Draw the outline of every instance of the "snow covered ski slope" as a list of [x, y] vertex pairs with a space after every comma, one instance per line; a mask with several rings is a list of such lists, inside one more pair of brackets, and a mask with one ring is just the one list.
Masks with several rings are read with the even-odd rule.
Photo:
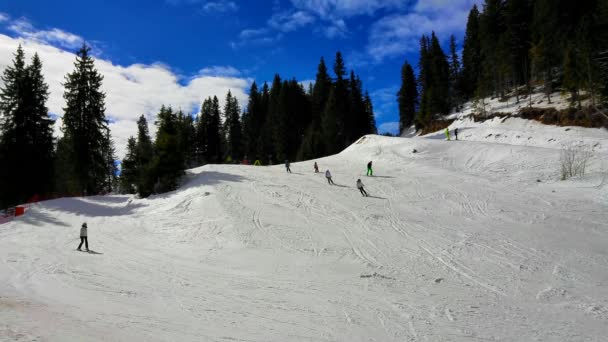
[[[608, 330], [608, 186], [601, 176], [608, 166], [608, 152], [600, 147], [585, 180], [559, 181], [559, 148], [472, 141], [446, 141], [424, 138], [405, 139], [367, 136], [340, 154], [317, 160], [321, 173], [313, 174], [313, 161], [291, 164], [292, 174], [286, 174], [284, 167], [207, 166], [189, 171], [183, 186], [175, 192], [146, 199], [118, 196], [61, 199], [38, 204], [21, 217], [0, 227], [0, 341], [580, 341], [606, 341]], [[77, 252], [79, 226], [88, 222], [89, 247], [98, 254]], [[373, 197], [362, 197], [354, 184], [359, 177]], [[596, 142], [608, 147], [608, 132], [596, 131]], [[364, 177], [367, 161], [373, 160], [375, 177]], [[328, 185], [322, 172], [330, 168], [336, 186]]]

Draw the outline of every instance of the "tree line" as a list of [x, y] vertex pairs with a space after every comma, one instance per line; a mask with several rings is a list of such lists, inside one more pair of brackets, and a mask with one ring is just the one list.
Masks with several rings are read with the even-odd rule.
[[122, 162], [122, 170], [119, 182], [121, 191], [146, 196], [175, 189], [185, 169], [211, 163], [258, 163], [263, 165], [316, 158], [339, 152], [365, 134], [376, 133], [376, 129], [372, 103], [369, 94], [363, 91], [361, 79], [352, 71], [347, 75], [342, 55], [338, 51], [333, 67], [334, 77], [330, 76], [324, 58], [320, 60], [315, 81], [307, 89], [294, 78], [285, 81], [276, 73], [271, 84], [264, 83], [260, 88], [255, 81], [251, 85], [247, 106], [242, 110], [235, 96], [228, 92], [222, 109], [216, 96], [204, 99], [199, 113], [195, 116], [163, 106], [156, 117], [157, 132], [153, 143], [148, 131], [147, 120], [143, 115], [139, 118], [137, 137], [129, 138], [126, 155]]
[[467, 101], [474, 100], [480, 102], [483, 111], [485, 98], [515, 96], [518, 103], [523, 97], [529, 97], [534, 88], [541, 86], [550, 104], [551, 94], [558, 90], [569, 95], [571, 105], [580, 107], [583, 100], [589, 100], [594, 107], [606, 103], [608, 98], [608, 2], [603, 0], [591, 0], [579, 2], [563, 0], [485, 0], [482, 12], [475, 4], [469, 12], [461, 57], [457, 52], [455, 36], [450, 37], [449, 52], [445, 53], [434, 33], [422, 36], [420, 40], [420, 52], [417, 77], [411, 64], [407, 60], [401, 70], [401, 87], [397, 94], [400, 117], [400, 133], [412, 125], [421, 128], [449, 113], [451, 109], [457, 109]]
[[315, 82], [306, 89], [296, 79], [284, 80], [277, 73], [270, 86], [265, 82], [260, 89], [255, 82], [251, 85], [247, 107], [242, 110], [235, 96], [228, 91], [222, 109], [216, 96], [204, 100], [197, 116], [166, 106], [161, 107], [155, 118], [156, 134], [152, 140], [146, 117], [142, 115], [137, 122], [137, 135], [128, 139], [127, 152], [122, 161], [118, 178], [117, 159], [105, 111], [105, 94], [102, 90], [103, 77], [97, 70], [88, 46], [84, 45], [77, 52], [73, 71], [65, 76], [64, 91], [65, 106], [61, 129], [63, 134], [59, 139], [53, 136], [54, 120], [45, 106], [50, 92], [42, 74], [42, 62], [36, 53], [27, 64], [23, 48], [19, 46], [10, 65], [3, 71], [0, 92], [0, 204], [2, 208], [33, 200], [61, 196], [97, 195], [110, 192], [137, 193], [143, 197], [176, 189], [185, 169], [211, 163], [258, 162], [265, 165], [291, 160], [303, 160], [337, 153], [363, 135], [376, 132], [372, 103], [367, 92], [363, 92], [361, 79], [352, 71], [347, 75], [341, 53], [336, 54], [333, 78], [321, 57]]
[[112, 191], [116, 176], [115, 154], [105, 113], [105, 94], [100, 90], [103, 78], [95, 69], [89, 46], [84, 45], [77, 53], [73, 71], [65, 76], [64, 91], [65, 106], [61, 129], [64, 136], [57, 140], [53, 136], [54, 121], [49, 114], [46, 104], [49, 94], [42, 72], [42, 62], [36, 53], [28, 65], [23, 50], [19, 45], [11, 65], [4, 70], [2, 77], [3, 85], [0, 91], [0, 208], [26, 202], [36, 196], [42, 198], [56, 194], [70, 195], [97, 194]]

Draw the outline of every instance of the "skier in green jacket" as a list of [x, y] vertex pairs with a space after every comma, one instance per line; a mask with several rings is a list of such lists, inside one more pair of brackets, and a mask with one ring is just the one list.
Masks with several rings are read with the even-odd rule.
[[447, 140], [450, 141], [450, 135], [449, 130], [447, 127], [445, 130], [445, 135]]

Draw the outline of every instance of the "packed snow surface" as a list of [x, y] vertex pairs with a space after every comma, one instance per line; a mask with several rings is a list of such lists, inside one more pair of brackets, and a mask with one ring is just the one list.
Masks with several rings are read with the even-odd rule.
[[[322, 172], [313, 174], [313, 161], [291, 164], [292, 175], [281, 166], [262, 167], [214, 164], [189, 171], [180, 190], [146, 199], [120, 196], [57, 199], [35, 205], [23, 216], [0, 226], [0, 340], [37, 341], [606, 341], [608, 334], [608, 184], [604, 176], [608, 166], [608, 132], [600, 130], [576, 131], [599, 144], [586, 178], [559, 181], [559, 145], [534, 143], [529, 146], [486, 139], [480, 129], [499, 129], [486, 126], [462, 130], [463, 141], [442, 141], [435, 135], [408, 139], [366, 136], [340, 154], [317, 160]], [[91, 253], [76, 251], [80, 224], [87, 221]], [[507, 128], [543, 137], [551, 133], [517, 125]], [[362, 197], [354, 185], [360, 177], [372, 197]], [[367, 161], [374, 161], [374, 177], [364, 177]], [[322, 173], [330, 169], [336, 186], [329, 186]], [[564, 128], [552, 128], [554, 139], [562, 139]]]

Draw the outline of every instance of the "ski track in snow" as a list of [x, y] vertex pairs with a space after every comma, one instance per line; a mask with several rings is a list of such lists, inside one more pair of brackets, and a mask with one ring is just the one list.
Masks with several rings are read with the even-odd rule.
[[[560, 152], [550, 148], [461, 141], [452, 143], [424, 138], [404, 139], [367, 136], [338, 155], [316, 160], [322, 170], [330, 168], [337, 186], [328, 185], [323, 174], [307, 173], [313, 162], [293, 163], [294, 174], [286, 174], [282, 166], [266, 167], [212, 165], [190, 170], [180, 190], [146, 199], [116, 196], [53, 200], [32, 207], [26, 215], [0, 227], [0, 340], [97, 341], [107, 340], [124, 341], [500, 341], [603, 341], [608, 332], [608, 205], [605, 187], [591, 187], [581, 181], [556, 182], [551, 180]], [[78, 228], [82, 221], [88, 221], [91, 249], [101, 254], [76, 253]], [[353, 183], [360, 177], [373, 197], [362, 198]], [[377, 177], [364, 177], [365, 163], [373, 159]], [[608, 162], [608, 156], [602, 151], [597, 157]]]

